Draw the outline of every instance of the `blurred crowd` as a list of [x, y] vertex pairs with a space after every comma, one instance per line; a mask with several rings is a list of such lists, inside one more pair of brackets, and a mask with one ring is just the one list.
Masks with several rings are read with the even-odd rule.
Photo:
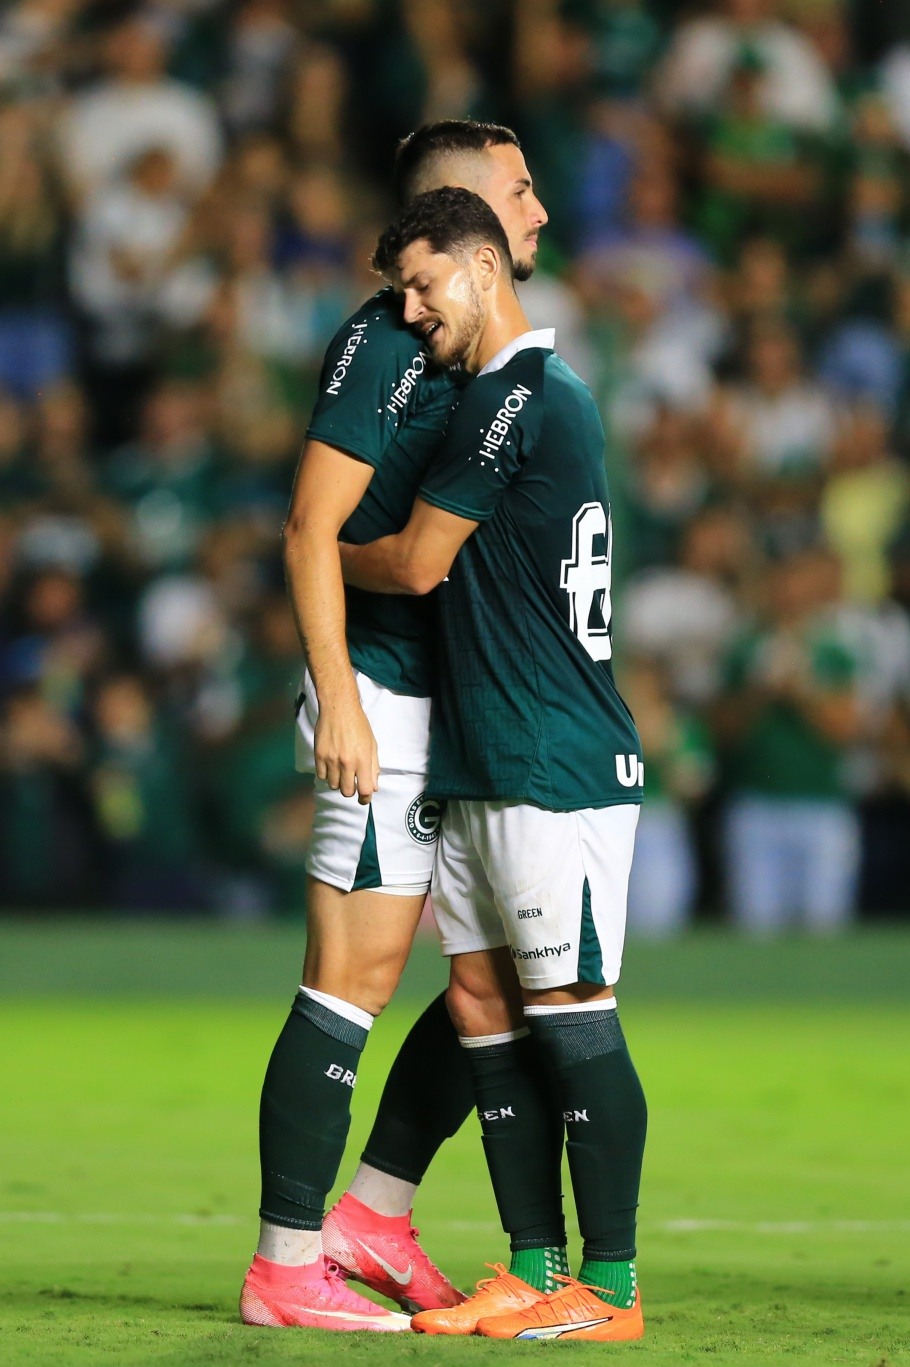
[[291, 722], [301, 659], [282, 584], [278, 535], [325, 345], [348, 312], [375, 288], [369, 251], [390, 212], [389, 175], [395, 139], [428, 119], [474, 116], [515, 126], [549, 217], [536, 276], [521, 291], [534, 326], [556, 325], [558, 349], [594, 389], [605, 419], [616, 537], [614, 598], [621, 683], [643, 732], [648, 779], [629, 913], [640, 932], [668, 934], [705, 909], [766, 932], [792, 924], [832, 930], [858, 913], [907, 912], [910, 857], [910, 0], [708, 0], [11, 0], [0, 10], [0, 905], [9, 908], [109, 908], [249, 916], [300, 912], [311, 793], [292, 767]]

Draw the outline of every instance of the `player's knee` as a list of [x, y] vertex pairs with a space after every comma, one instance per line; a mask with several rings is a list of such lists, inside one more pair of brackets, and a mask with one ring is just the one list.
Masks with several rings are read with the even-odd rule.
[[388, 1004], [394, 994], [400, 978], [401, 965], [397, 961], [373, 965], [372, 973], [367, 974], [361, 988], [362, 994], [369, 1004], [364, 1008], [374, 1015], [378, 1015]]
[[306, 985], [346, 1001], [375, 1016], [379, 1015], [392, 998], [398, 984], [402, 966], [398, 957], [349, 958], [343, 962], [327, 963], [324, 959], [315, 971], [305, 971], [304, 980]]
[[357, 995], [365, 1009], [375, 1016], [381, 1013], [390, 1001], [398, 985], [402, 965], [397, 959], [373, 960], [359, 967], [353, 977], [352, 989]]
[[471, 1018], [474, 1003], [472, 998], [464, 990], [460, 983], [451, 982], [445, 994], [446, 1005], [451, 1020], [457, 1032], [461, 1036], [468, 1034], [468, 1024]]
[[471, 972], [470, 968], [458, 968], [453, 964], [452, 976], [446, 995], [446, 1002], [450, 1017], [459, 1035], [467, 1037], [502, 1033], [516, 1028], [522, 1024], [520, 1008], [516, 1013], [514, 1006], [503, 993], [500, 985], [485, 974]]

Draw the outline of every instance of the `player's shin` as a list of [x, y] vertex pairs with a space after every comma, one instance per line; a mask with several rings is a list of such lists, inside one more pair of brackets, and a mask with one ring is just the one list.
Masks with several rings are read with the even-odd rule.
[[407, 1214], [413, 1203], [413, 1195], [442, 1144], [458, 1131], [474, 1105], [470, 1073], [442, 994], [433, 1000], [413, 1025], [398, 1052], [382, 1094], [376, 1118], [349, 1191], [363, 1203], [383, 1215], [394, 1216]]
[[267, 1246], [260, 1246], [260, 1255], [275, 1261], [309, 1261], [321, 1255], [319, 1236], [327, 1193], [335, 1181], [350, 1123], [350, 1105], [357, 1067], [372, 1018], [357, 1007], [301, 988], [271, 1055], [263, 1087], [260, 1110], [260, 1153], [262, 1176], [261, 1217], [266, 1226], [314, 1233], [307, 1257], [296, 1257], [291, 1235], [284, 1239], [290, 1255], [283, 1259], [274, 1255], [281, 1242], [264, 1230]]
[[503, 1227], [509, 1235], [512, 1254], [510, 1272], [535, 1289], [549, 1293], [557, 1288], [556, 1276], [567, 1273], [565, 1228], [561, 1190], [562, 1119], [540, 1061], [534, 1040], [525, 1029], [496, 1036], [461, 1038], [470, 1067], [486, 1158]]
[[559, 1087], [567, 1132], [567, 1152], [580, 1229], [584, 1242], [580, 1281], [597, 1288], [602, 1298], [619, 1307], [631, 1307], [635, 1300], [635, 1246], [636, 1216], [647, 1121], [646, 1106], [641, 1084], [629, 1054], [614, 1005], [601, 1004], [593, 1010], [590, 1003], [576, 1010], [551, 1011], [545, 1006], [526, 1007], [526, 1015]]
[[377, 1117], [364, 1154], [349, 1188], [327, 1216], [323, 1226], [324, 1253], [338, 1263], [344, 1274], [382, 1293], [411, 1311], [444, 1308], [460, 1303], [464, 1298], [416, 1241], [419, 1232], [410, 1222], [415, 1190], [440, 1145], [460, 1127], [472, 1105], [472, 1093], [467, 1065], [446, 1009], [444, 996], [439, 996], [420, 1016], [400, 1049], [383, 1092]]

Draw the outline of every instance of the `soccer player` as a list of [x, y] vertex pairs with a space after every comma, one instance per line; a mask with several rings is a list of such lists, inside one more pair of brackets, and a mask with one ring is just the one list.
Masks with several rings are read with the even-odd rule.
[[[422, 1252], [409, 1218], [414, 1193], [440, 1143], [459, 1128], [472, 1105], [469, 1074], [441, 996], [416, 1023], [392, 1069], [367, 1148], [350, 1189], [322, 1224], [326, 1194], [335, 1181], [350, 1121], [350, 1098], [367, 1032], [396, 987], [428, 890], [438, 833], [439, 807], [426, 796], [432, 627], [423, 601], [343, 591], [337, 537], [363, 542], [401, 529], [445, 429], [458, 389], [403, 322], [401, 301], [383, 288], [343, 325], [328, 351], [283, 533], [288, 588], [308, 666], [298, 710], [298, 767], [315, 773], [316, 811], [308, 867], [308, 937], [302, 984], [268, 1064], [259, 1114], [262, 1182], [260, 1241], [241, 1294], [241, 1316], [247, 1323], [384, 1331], [407, 1328], [408, 1321], [353, 1293], [337, 1273], [355, 1277], [411, 1310], [450, 1305], [464, 1299]], [[450, 120], [418, 130], [399, 148], [395, 177], [400, 200], [445, 183], [469, 186], [485, 197], [503, 224], [521, 276], [533, 271], [539, 229], [547, 222], [513, 133], [496, 125]]]
[[[512, 1258], [466, 1302], [416, 1315], [411, 1327], [429, 1333], [603, 1341], [638, 1338], [644, 1330], [635, 1273], [635, 1220], [646, 1125], [645, 1101], [617, 1016], [614, 988], [622, 956], [627, 888], [643, 781], [639, 736], [613, 682], [610, 593], [612, 539], [602, 426], [592, 395], [555, 353], [553, 332], [531, 331], [514, 290], [507, 237], [486, 203], [463, 189], [441, 189], [418, 197], [380, 239], [374, 263], [404, 291], [405, 316], [440, 366], [459, 365], [475, 378], [463, 394], [406, 526], [399, 534], [344, 549], [345, 578], [361, 588], [407, 597], [436, 590], [441, 655], [432, 732], [429, 793], [448, 802], [433, 879], [434, 908], [451, 969], [450, 1008], [469, 1059], [487, 1159]], [[568, 1277], [560, 1188], [560, 1149], [564, 1132], [584, 1249], [578, 1280]], [[526, 1086], [529, 1048], [553, 1082], [543, 1104]], [[504, 946], [514, 962], [524, 1004], [517, 1007], [500, 965]]]

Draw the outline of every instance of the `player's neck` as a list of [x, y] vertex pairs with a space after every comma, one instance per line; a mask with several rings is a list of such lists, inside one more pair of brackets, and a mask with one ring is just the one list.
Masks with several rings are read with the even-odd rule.
[[514, 292], [510, 290], [494, 300], [491, 311], [471, 353], [465, 360], [465, 369], [471, 374], [476, 374], [511, 341], [531, 330], [531, 326]]

